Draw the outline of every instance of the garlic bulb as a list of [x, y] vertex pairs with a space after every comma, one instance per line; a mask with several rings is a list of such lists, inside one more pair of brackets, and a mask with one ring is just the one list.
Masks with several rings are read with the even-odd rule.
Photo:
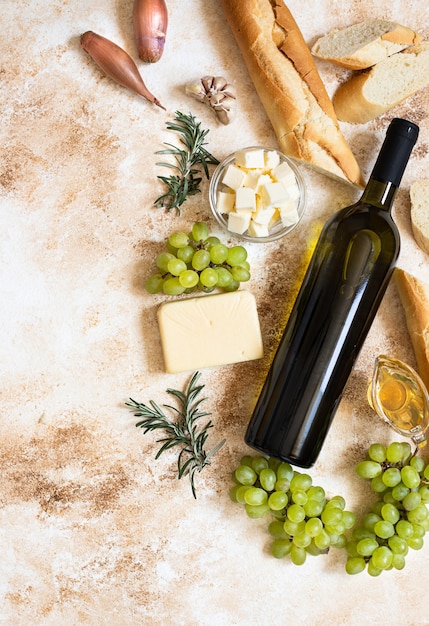
[[232, 86], [227, 82], [225, 78], [218, 76], [203, 76], [200, 80], [189, 82], [185, 88], [186, 94], [201, 102], [205, 103], [212, 108], [218, 119], [223, 124], [228, 124], [234, 119], [236, 111], [236, 98]]

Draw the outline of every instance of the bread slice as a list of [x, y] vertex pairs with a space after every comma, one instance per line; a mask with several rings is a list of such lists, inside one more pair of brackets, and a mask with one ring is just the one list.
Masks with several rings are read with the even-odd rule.
[[429, 285], [422, 282], [402, 269], [396, 268], [394, 272], [394, 278], [404, 311], [408, 330], [416, 359], [418, 372], [426, 386], [429, 390]]
[[422, 42], [416, 46], [410, 47], [380, 62], [370, 69], [355, 75], [349, 80], [341, 85], [334, 95], [333, 102], [336, 114], [341, 121], [352, 123], [366, 123], [386, 112], [429, 84], [429, 42]]
[[390, 21], [375, 19], [360, 22], [342, 29], [335, 29], [317, 40], [311, 50], [312, 54], [317, 57], [343, 67], [354, 70], [366, 69], [409, 46], [418, 44], [421, 40], [421, 36], [412, 29]]
[[412, 229], [416, 242], [422, 250], [429, 254], [429, 179], [424, 180], [418, 180], [412, 183], [410, 187], [411, 213], [411, 221]]
[[360, 186], [364, 185], [359, 167], [351, 150], [341, 131], [330, 99], [316, 67], [315, 62], [292, 15], [282, 0], [245, 0], [221, 0], [222, 7], [241, 52], [253, 83], [273, 127], [281, 150], [290, 157], [300, 160], [330, 175]]

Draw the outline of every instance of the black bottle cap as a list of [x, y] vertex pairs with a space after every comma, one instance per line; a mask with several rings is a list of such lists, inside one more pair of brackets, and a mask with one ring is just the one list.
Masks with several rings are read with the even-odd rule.
[[419, 133], [419, 127], [414, 123], [401, 118], [394, 118], [391, 122], [386, 132], [386, 136], [371, 174], [371, 178], [384, 182], [390, 182], [397, 187], [399, 186], [412, 150], [417, 140]]

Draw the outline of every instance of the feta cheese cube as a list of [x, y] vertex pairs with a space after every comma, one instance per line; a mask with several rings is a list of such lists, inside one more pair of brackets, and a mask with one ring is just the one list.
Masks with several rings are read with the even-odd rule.
[[291, 200], [288, 206], [282, 207], [280, 210], [280, 218], [282, 223], [284, 227], [289, 227], [298, 222], [299, 218], [295, 202]]
[[268, 225], [273, 217], [275, 213], [275, 208], [271, 206], [266, 206], [262, 204], [259, 207], [252, 216], [253, 221], [259, 224]]
[[248, 228], [250, 223], [251, 217], [251, 213], [249, 212], [238, 213], [233, 211], [228, 214], [228, 230], [229, 230], [238, 234], [243, 234]]
[[227, 186], [234, 190], [242, 186], [243, 183], [246, 176], [246, 172], [240, 168], [233, 164], [229, 164], [227, 168], [223, 177], [222, 182]]
[[257, 194], [261, 195], [261, 189], [263, 185], [274, 182], [272, 180], [272, 179], [269, 174], [260, 174], [258, 178], [256, 186], [255, 191]]
[[250, 169], [257, 168], [265, 168], [265, 151], [262, 149], [255, 149], [253, 150], [247, 150], [237, 151], [235, 155], [235, 164], [241, 167]]
[[274, 180], [278, 182], [282, 182], [285, 186], [287, 188], [292, 185], [296, 185], [295, 175], [288, 163], [282, 162], [277, 166], [272, 169], [271, 174]]
[[236, 190], [235, 209], [238, 212], [252, 212], [256, 210], [256, 198], [254, 190], [247, 187], [241, 187]]
[[280, 159], [279, 155], [276, 151], [272, 150], [269, 150], [265, 152], [265, 168], [268, 169], [272, 169], [279, 165], [280, 161]]
[[279, 207], [285, 204], [290, 198], [287, 190], [282, 183], [279, 182], [265, 183], [261, 188], [261, 197], [265, 204], [274, 207]]
[[235, 193], [226, 191], [219, 191], [217, 195], [217, 208], [219, 212], [224, 214], [228, 213], [234, 209], [235, 203]]
[[290, 198], [294, 200], [295, 202], [299, 199], [300, 193], [298, 186], [295, 181], [295, 183], [293, 185], [289, 185], [287, 188]]
[[249, 225], [248, 231], [249, 235], [256, 237], [267, 237], [269, 234], [269, 230], [267, 225], [263, 224], [259, 224], [252, 219]]
[[256, 191], [261, 174], [259, 170], [249, 170], [246, 175], [243, 185], [244, 187], [248, 187]]

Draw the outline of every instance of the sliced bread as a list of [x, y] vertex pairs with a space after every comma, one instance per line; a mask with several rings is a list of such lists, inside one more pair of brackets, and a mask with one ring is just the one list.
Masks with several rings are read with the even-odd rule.
[[421, 41], [421, 36], [412, 29], [391, 21], [381, 20], [366, 20], [342, 29], [335, 29], [317, 40], [311, 50], [312, 54], [319, 58], [349, 69], [359, 70], [368, 68], [411, 45], [415, 45]]
[[418, 180], [412, 183], [410, 187], [411, 213], [411, 221], [414, 238], [421, 249], [429, 254], [429, 179], [425, 180]]
[[410, 47], [380, 62], [370, 69], [357, 74], [339, 87], [334, 95], [333, 100], [335, 111], [339, 120], [351, 123], [365, 123], [370, 121], [389, 110], [429, 84], [429, 42], [422, 42], [416, 46]]
[[396, 268], [394, 272], [394, 277], [402, 305], [404, 310], [407, 327], [415, 355], [417, 364], [418, 373], [429, 390], [429, 284], [425, 284], [414, 276], [401, 269]]

